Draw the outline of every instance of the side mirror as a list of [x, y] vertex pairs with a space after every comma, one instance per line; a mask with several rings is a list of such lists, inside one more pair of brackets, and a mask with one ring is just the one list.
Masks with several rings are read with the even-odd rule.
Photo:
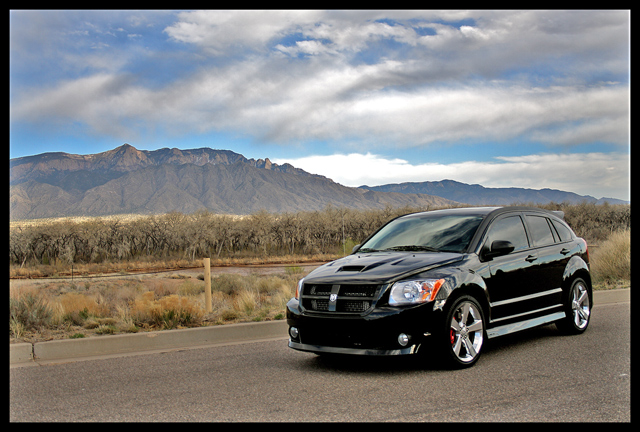
[[359, 248], [361, 244], [359, 244], [355, 245], [352, 249], [352, 253], [355, 253]]
[[490, 259], [494, 257], [505, 255], [511, 252], [515, 249], [514, 245], [511, 242], [503, 240], [497, 240], [492, 242], [490, 249], [486, 249], [485, 247], [482, 254], [483, 258]]

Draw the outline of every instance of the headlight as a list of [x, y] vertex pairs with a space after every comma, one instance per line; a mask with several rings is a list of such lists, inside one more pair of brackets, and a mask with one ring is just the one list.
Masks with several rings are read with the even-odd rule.
[[399, 306], [423, 303], [434, 300], [440, 287], [444, 284], [444, 279], [427, 279], [423, 280], [413, 280], [396, 282], [391, 289], [389, 303], [392, 306]]
[[300, 279], [297, 285], [295, 293], [295, 299], [299, 299], [301, 294], [302, 288], [304, 282], [304, 278]]

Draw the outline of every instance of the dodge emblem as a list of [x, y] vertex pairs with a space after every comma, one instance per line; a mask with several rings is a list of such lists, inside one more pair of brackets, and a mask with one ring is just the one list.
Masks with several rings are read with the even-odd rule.
[[337, 296], [338, 298], [337, 294], [333, 293], [331, 294], [330, 295], [329, 299], [331, 303], [335, 303], [337, 300]]

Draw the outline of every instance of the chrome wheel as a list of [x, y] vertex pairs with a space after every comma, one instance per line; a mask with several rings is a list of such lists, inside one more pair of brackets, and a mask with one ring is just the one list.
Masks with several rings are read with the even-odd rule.
[[586, 285], [582, 280], [578, 280], [572, 287], [572, 290], [570, 294], [571, 308], [574, 326], [581, 331], [586, 328], [588, 324], [590, 316], [590, 305], [589, 294]]
[[591, 315], [591, 296], [590, 287], [587, 282], [581, 278], [576, 278], [569, 289], [564, 298], [564, 308], [566, 317], [556, 323], [557, 328], [566, 334], [579, 334], [583, 332], [587, 329]]
[[484, 336], [484, 324], [482, 314], [480, 308], [475, 302], [470, 299], [461, 299], [461, 301], [455, 305], [450, 317], [449, 334], [449, 339], [452, 353], [460, 364], [471, 364], [479, 357], [483, 342]]

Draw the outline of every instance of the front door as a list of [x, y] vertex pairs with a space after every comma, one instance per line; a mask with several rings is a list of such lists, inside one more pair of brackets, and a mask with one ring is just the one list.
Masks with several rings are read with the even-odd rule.
[[520, 214], [506, 216], [496, 219], [488, 229], [483, 248], [489, 248], [492, 243], [497, 240], [508, 241], [513, 244], [514, 250], [508, 254], [492, 258], [488, 263], [490, 271], [490, 277], [486, 281], [491, 309], [491, 321], [495, 322], [514, 317], [525, 311], [526, 304], [522, 300], [526, 299], [536, 291], [536, 278], [532, 275], [535, 271], [537, 257], [536, 252], [531, 246]]

